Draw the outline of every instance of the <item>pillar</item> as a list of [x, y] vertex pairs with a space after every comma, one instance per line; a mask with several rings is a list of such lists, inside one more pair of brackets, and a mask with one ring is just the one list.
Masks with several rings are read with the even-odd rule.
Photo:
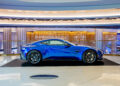
[[3, 28], [3, 44], [4, 54], [11, 54], [11, 28]]
[[102, 49], [102, 39], [103, 33], [102, 35], [103, 31], [102, 29], [96, 29], [96, 48]]
[[17, 47], [18, 45], [17, 49], [17, 53], [20, 53], [20, 47], [25, 44], [26, 44], [26, 29], [24, 28], [16, 28], [17, 30]]

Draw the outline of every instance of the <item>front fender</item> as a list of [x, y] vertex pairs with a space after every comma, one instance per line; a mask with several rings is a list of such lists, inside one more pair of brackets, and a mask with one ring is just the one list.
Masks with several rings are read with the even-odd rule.
[[78, 57], [79, 57], [79, 60], [82, 60], [83, 59], [83, 55], [87, 50], [91, 50], [95, 51], [96, 55], [97, 54], [96, 50], [88, 47], [83, 47], [85, 48], [81, 48], [81, 51]]

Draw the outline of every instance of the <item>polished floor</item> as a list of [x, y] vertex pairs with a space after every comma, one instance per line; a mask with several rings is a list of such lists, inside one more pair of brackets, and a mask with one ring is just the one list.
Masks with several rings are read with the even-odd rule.
[[[37, 66], [20, 66], [22, 67], [5, 66], [4, 65], [12, 65], [10, 64], [11, 62], [13, 63], [18, 61], [19, 57], [20, 56], [1, 56], [0, 61], [0, 62], [3, 61], [4, 63], [3, 65], [1, 64], [0, 71], [0, 86], [120, 86], [120, 67], [118, 61], [120, 58], [119, 56], [112, 56], [114, 58], [113, 61], [110, 56], [110, 59], [109, 60], [109, 56], [104, 56], [105, 59], [109, 61], [104, 61], [107, 63], [108, 62], [112, 64], [108, 65], [110, 64], [106, 65], [102, 64], [103, 65], [93, 65], [89, 66], [81, 65], [61, 65], [57, 66], [53, 65]], [[7, 63], [5, 64], [4, 60]], [[115, 62], [116, 64], [116, 65], [114, 64]], [[9, 58], [5, 58], [6, 57], [7, 57]], [[4, 59], [8, 59], [6, 60]], [[115, 59], [116, 58], [116, 61]]]
[[48, 61], [43, 61], [38, 65], [33, 65], [25, 61], [19, 60], [21, 59], [16, 59], [9, 62], [1, 66], [4, 67], [50, 67], [65, 66], [118, 66], [119, 64], [115, 62], [109, 60], [105, 58], [104, 57], [103, 61], [97, 61], [96, 63], [87, 65], [88, 64], [85, 64], [81, 61], [50, 61], [46, 60]]

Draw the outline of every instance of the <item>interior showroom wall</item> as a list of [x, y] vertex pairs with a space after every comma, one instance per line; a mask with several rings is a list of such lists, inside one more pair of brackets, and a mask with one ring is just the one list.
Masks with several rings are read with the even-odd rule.
[[33, 28], [17, 27], [18, 28], [12, 27], [13, 28], [7, 27], [9, 28], [5, 27], [4, 28], [0, 28], [0, 53], [3, 54], [19, 54], [20, 50], [20, 46], [26, 44], [26, 43], [30, 43], [41, 40], [54, 38], [58, 38], [66, 40], [78, 45], [85, 45], [101, 49], [103, 50], [105, 54], [120, 54], [120, 30], [118, 29], [114, 29], [102, 28], [76, 28], [78, 29], [72, 28], [41, 28], [37, 27]]

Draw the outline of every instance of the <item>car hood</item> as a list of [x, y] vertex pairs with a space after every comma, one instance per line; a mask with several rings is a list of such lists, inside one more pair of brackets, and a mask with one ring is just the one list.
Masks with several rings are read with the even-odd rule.
[[22, 45], [22, 47], [35, 47], [37, 45], [31, 44], [24, 44], [26, 45]]
[[97, 50], [100, 50], [94, 47], [83, 45], [77, 45], [75, 46], [81, 49], [81, 48], [85, 48]]

